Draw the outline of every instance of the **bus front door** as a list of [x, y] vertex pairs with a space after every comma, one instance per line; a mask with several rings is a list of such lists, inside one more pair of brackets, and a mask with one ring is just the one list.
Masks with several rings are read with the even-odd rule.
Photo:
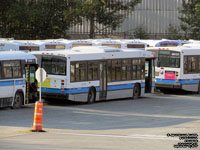
[[100, 100], [105, 99], [106, 99], [107, 95], [107, 63], [105, 62], [100, 62], [100, 84], [99, 95], [99, 99], [102, 99]]
[[152, 75], [153, 69], [152, 71], [153, 67], [152, 69], [153, 64], [153, 60], [151, 59], [146, 59], [145, 62], [145, 93], [151, 93], [152, 89]]
[[35, 78], [35, 73], [38, 67], [37, 65], [33, 64], [27, 64], [26, 67], [26, 80], [27, 78], [26, 85], [26, 99], [25, 104], [28, 104], [33, 103], [38, 100], [39, 100], [38, 97], [37, 84], [37, 80]]

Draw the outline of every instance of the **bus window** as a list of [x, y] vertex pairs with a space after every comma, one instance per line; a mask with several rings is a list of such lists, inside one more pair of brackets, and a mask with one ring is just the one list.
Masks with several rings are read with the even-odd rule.
[[32, 83], [30, 84], [35, 83], [35, 76], [36, 68], [33, 66], [31, 66], [30, 69], [30, 83]]
[[13, 77], [16, 78], [22, 77], [22, 70], [20, 61], [11, 61], [11, 64], [13, 73]]
[[4, 77], [7, 78], [11, 78], [15, 77], [13, 78], [18, 78], [22, 77], [22, 70], [20, 61], [6, 61], [4, 62], [3, 63]]
[[159, 54], [158, 67], [168, 67], [179, 68], [180, 66], [180, 54], [179, 52], [175, 52], [163, 50], [162, 50], [158, 52], [160, 53]]
[[119, 44], [102, 44], [102, 46], [105, 46], [117, 48], [121, 48], [121, 45]]
[[127, 48], [145, 48], [145, 45], [143, 44], [127, 44]]
[[88, 62], [88, 80], [98, 80], [98, 64], [94, 62]]
[[12, 78], [12, 69], [9, 62], [3, 62], [3, 70], [4, 78]]
[[45, 45], [45, 49], [65, 49], [65, 45]]
[[199, 69], [198, 67], [198, 72], [200, 72], [200, 56], [198, 56], [198, 63]]
[[70, 81], [73, 82], [75, 81], [75, 64], [71, 64], [71, 68], [70, 71], [71, 69], [70, 74]]
[[59, 59], [55, 57], [49, 56], [43, 56], [42, 59], [42, 68], [44, 68], [47, 73], [47, 74], [56, 75], [66, 75], [66, 59], [64, 58], [59, 58]]
[[19, 46], [19, 50], [34, 50], [39, 51], [39, 46]]
[[73, 47], [86, 46], [92, 46], [92, 44], [72, 44], [72, 48]]

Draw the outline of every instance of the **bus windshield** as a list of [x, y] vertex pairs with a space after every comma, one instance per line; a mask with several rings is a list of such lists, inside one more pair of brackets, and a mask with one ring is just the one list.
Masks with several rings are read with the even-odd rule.
[[42, 65], [41, 63], [42, 68], [44, 68], [47, 73], [47, 74], [56, 75], [66, 75], [66, 59], [64, 56], [63, 58], [54, 56], [42, 56]]
[[180, 54], [181, 53], [172, 51], [166, 50], [160, 50], [159, 53], [157, 66], [160, 67], [167, 67], [176, 68], [180, 68]]

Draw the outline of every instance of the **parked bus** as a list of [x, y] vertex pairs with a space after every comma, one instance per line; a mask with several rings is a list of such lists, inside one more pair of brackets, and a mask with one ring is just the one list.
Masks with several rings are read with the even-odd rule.
[[122, 44], [122, 48], [126, 48], [130, 50], [134, 50], [134, 49], [138, 50], [138, 49], [142, 50], [146, 50], [144, 49], [147, 48], [148, 44], [140, 41], [138, 40], [120, 40], [120, 41]]
[[40, 41], [35, 40], [37, 41], [26, 40], [28, 41], [18, 40], [10, 40], [8, 41], [0, 41], [0, 51], [11, 51], [9, 50], [16, 51], [26, 51], [24, 52], [33, 51], [38, 51], [42, 50], [40, 48], [40, 46], [42, 42]]
[[147, 48], [147, 51], [152, 51], [153, 55], [156, 57], [155, 62], [155, 81], [156, 89], [159, 89], [164, 92], [168, 92], [171, 89], [181, 89], [187, 91], [191, 91], [200, 93], [200, 48], [179, 46], [180, 47], [170, 47], [162, 48], [164, 47]]
[[105, 39], [97, 39], [95, 40], [90, 40], [97, 46], [105, 46], [117, 48], [122, 48], [122, 44], [119, 40]]
[[71, 40], [59, 39], [55, 39], [53, 40], [45, 40], [43, 44], [41, 45], [41, 49], [44, 50], [51, 50], [49, 51], [55, 50], [59, 50], [70, 49], [74, 47], [83, 46], [91, 46], [95, 45], [90, 41], [86, 40]]
[[181, 46], [182, 45], [181, 41], [171, 40], [163, 40], [159, 41], [158, 43], [156, 43], [155, 47], [174, 47]]
[[36, 59], [37, 58], [33, 55], [28, 53], [17, 51], [3, 51], [5, 52], [0, 52], [0, 107], [6, 107], [19, 108], [23, 105], [25, 104], [29, 104], [35, 102], [36, 99], [37, 101], [37, 83], [35, 79], [35, 72], [37, 68]]
[[160, 40], [140, 40], [140, 41], [145, 43], [149, 46], [147, 47], [174, 47], [181, 46], [183, 43], [183, 41], [177, 40], [171, 40], [164, 39]]
[[114, 99], [120, 98], [131, 97], [137, 98], [142, 95], [153, 92], [154, 88], [154, 69], [153, 56], [151, 52], [144, 51], [138, 50], [133, 51], [110, 47], [96, 46], [88, 47], [75, 47], [70, 50], [58, 51], [31, 52], [38, 58], [39, 65], [46, 70], [47, 74], [47, 78], [42, 84], [42, 98], [47, 99], [67, 99], [73, 101], [77, 101], [91, 103], [101, 100]]

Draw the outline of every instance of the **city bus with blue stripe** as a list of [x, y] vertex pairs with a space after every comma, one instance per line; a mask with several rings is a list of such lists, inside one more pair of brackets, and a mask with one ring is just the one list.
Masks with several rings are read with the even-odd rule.
[[90, 103], [94, 103], [96, 101], [112, 99], [126, 98], [128, 97], [137, 98], [146, 94], [147, 93], [152, 93], [154, 89], [154, 58], [151, 52], [144, 51], [138, 50], [130, 51], [130, 50], [111, 47], [99, 46], [90, 46], [88, 47], [75, 47], [70, 50], [58, 51], [49, 51], [31, 52], [38, 58], [38, 62], [43, 69], [47, 71], [47, 76], [46, 80], [42, 84], [42, 98], [46, 100], [53, 100], [64, 99], [74, 101]]
[[19, 108], [23, 105], [33, 103], [37, 98], [38, 93], [37, 92], [37, 82], [35, 79], [35, 72], [37, 68], [37, 60], [35, 56], [31, 54], [25, 52], [17, 51], [3, 51], [5, 52], [0, 52], [0, 107], [6, 107]]
[[172, 89], [179, 89], [187, 91], [196, 92], [200, 93], [200, 48], [196, 47], [177, 46], [179, 47], [164, 47], [166, 48], [160, 47], [148, 48], [145, 50], [150, 51], [151, 51], [155, 57], [155, 83], [156, 89], [158, 89], [162, 91], [167, 93]]

